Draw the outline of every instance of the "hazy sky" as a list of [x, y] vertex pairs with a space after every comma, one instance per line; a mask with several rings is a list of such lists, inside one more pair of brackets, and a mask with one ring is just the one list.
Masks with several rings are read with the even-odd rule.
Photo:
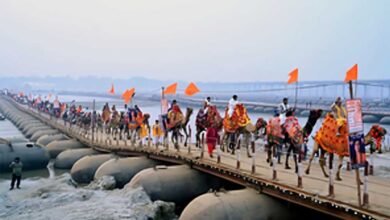
[[302, 0], [298, 1], [284, 0], [253, 1], [205, 0], [68, 0], [64, 1], [50, 0], [0, 0], [0, 75], [70, 75], [74, 76], [87, 75], [97, 75], [119, 77], [141, 76], [159, 79], [198, 81], [256, 81], [287, 80], [288, 72], [297, 66], [300, 70], [300, 80], [342, 80], [346, 70], [355, 63], [359, 64], [359, 74], [361, 79], [390, 79], [390, 0]]

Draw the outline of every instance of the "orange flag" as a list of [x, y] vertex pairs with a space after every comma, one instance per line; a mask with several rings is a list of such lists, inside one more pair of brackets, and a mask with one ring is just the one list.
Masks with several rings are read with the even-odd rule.
[[348, 82], [350, 81], [357, 80], [358, 78], [358, 64], [356, 64], [348, 70], [346, 74], [346, 76], [344, 82]]
[[164, 92], [164, 95], [172, 94], [176, 94], [177, 84], [179, 83], [174, 83], [170, 85], [164, 90], [163, 94]]
[[123, 93], [123, 98], [126, 104], [130, 102], [130, 101], [134, 95], [135, 91], [135, 88], [130, 89], [126, 90], [124, 94]]
[[126, 95], [129, 91], [129, 89], [127, 89], [127, 91], [126, 89], [124, 93], [122, 93], [122, 98], [124, 99]]
[[191, 96], [199, 92], [200, 92], [200, 91], [196, 85], [192, 82], [191, 82], [185, 90], [185, 95], [190, 96]]
[[111, 89], [109, 91], [110, 94], [115, 94], [114, 84], [112, 84]]
[[289, 74], [288, 84], [292, 84], [297, 82], [298, 80], [298, 68], [295, 69], [291, 72]]

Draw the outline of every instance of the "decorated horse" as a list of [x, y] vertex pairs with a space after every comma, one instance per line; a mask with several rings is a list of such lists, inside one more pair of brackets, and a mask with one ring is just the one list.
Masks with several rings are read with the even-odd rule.
[[223, 151], [226, 147], [227, 152], [232, 151], [232, 154], [234, 154], [239, 141], [244, 143], [248, 148], [251, 134], [255, 130], [247, 113], [247, 109], [245, 108], [243, 104], [237, 104], [234, 109], [232, 116], [230, 118], [228, 112], [227, 108], [225, 112], [225, 116], [223, 120], [223, 124], [224, 132], [222, 139], [222, 145], [221, 147]]
[[[309, 174], [310, 172], [311, 163], [316, 152], [320, 151], [320, 166], [322, 170], [325, 177], [329, 177], [325, 169], [325, 154], [327, 153], [331, 155], [329, 158], [329, 163], [332, 163], [333, 154], [337, 154], [339, 158], [339, 162], [336, 175], [336, 180], [341, 181], [340, 171], [342, 167], [343, 159], [345, 156], [349, 156], [348, 132], [346, 122], [339, 130], [337, 124], [334, 114], [328, 113], [321, 127], [314, 138], [315, 142], [313, 147], [313, 151], [310, 158], [308, 166], [306, 170], [306, 174]], [[370, 151], [372, 153], [376, 151], [381, 152], [381, 146], [383, 137], [386, 135], [387, 131], [379, 125], [373, 125], [369, 131], [364, 137], [364, 146], [371, 145]], [[338, 130], [340, 135], [336, 135]]]
[[206, 131], [207, 129], [208, 128], [213, 127], [217, 129], [217, 132], [221, 130], [223, 125], [222, 123], [223, 121], [221, 116], [220, 115], [216, 106], [213, 105], [208, 107], [207, 113], [205, 113], [203, 108], [200, 109], [196, 117], [196, 123], [195, 121], [196, 129], [196, 147], [200, 147], [201, 140], [200, 139], [201, 133]]
[[189, 137], [189, 133], [187, 130], [187, 126], [189, 122], [191, 116], [193, 112], [193, 108], [187, 108], [184, 116], [180, 109], [177, 105], [174, 105], [170, 111], [168, 113], [167, 123], [166, 121], [167, 128], [165, 130], [164, 140], [168, 137], [168, 132], [172, 132], [171, 140], [175, 147], [176, 148], [178, 148], [178, 144], [179, 140], [178, 139], [181, 135], [180, 131], [183, 130], [185, 135], [185, 139], [184, 146], [187, 146], [187, 142]]

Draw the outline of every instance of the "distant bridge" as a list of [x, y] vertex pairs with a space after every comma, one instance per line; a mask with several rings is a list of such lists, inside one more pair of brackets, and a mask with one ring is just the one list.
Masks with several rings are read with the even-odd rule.
[[[259, 109], [260, 112], [264, 111], [269, 112], [274, 112], [272, 111], [280, 105], [276, 104], [261, 102], [257, 102], [243, 101], [240, 103], [242, 103], [250, 110], [255, 110], [256, 112], [256, 108], [262, 108], [264, 109]], [[305, 105], [301, 104], [297, 104], [296, 109], [300, 112], [307, 110], [316, 109], [321, 109], [325, 111], [331, 111], [330, 106], [312, 105], [309, 108]], [[379, 119], [383, 117], [390, 117], [390, 110], [388, 111], [382, 111], [364, 110], [363, 108], [363, 115], [371, 115], [379, 117]], [[186, 98], [182, 98], [181, 97], [180, 102], [186, 104], [199, 105], [203, 105], [204, 100], [202, 99]], [[220, 101], [216, 100], [218, 101], [212, 101], [212, 103], [218, 106], [223, 108], [227, 106], [227, 101]], [[293, 105], [289, 104], [291, 105], [289, 106], [295, 106]]]

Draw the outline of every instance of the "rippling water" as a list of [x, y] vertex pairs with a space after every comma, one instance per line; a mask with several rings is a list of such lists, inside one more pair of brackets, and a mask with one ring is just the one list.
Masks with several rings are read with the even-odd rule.
[[[0, 173], [0, 219], [9, 220], [17, 219], [26, 220], [60, 220], [58, 219], [72, 220], [85, 219], [90, 220], [99, 219], [103, 220], [112, 219], [138, 219], [142, 220], [153, 219], [177, 219], [174, 204], [161, 201], [152, 202], [145, 192], [141, 189], [124, 189], [106, 190], [102, 189], [95, 183], [91, 183], [90, 186], [82, 187], [77, 187], [71, 182], [71, 178], [68, 170], [56, 170], [49, 166], [45, 169], [23, 172], [23, 178], [21, 184], [21, 189], [17, 189], [9, 191], [11, 173]], [[0, 121], [0, 137], [4, 138], [19, 137], [24, 137], [20, 132], [9, 120]]]

